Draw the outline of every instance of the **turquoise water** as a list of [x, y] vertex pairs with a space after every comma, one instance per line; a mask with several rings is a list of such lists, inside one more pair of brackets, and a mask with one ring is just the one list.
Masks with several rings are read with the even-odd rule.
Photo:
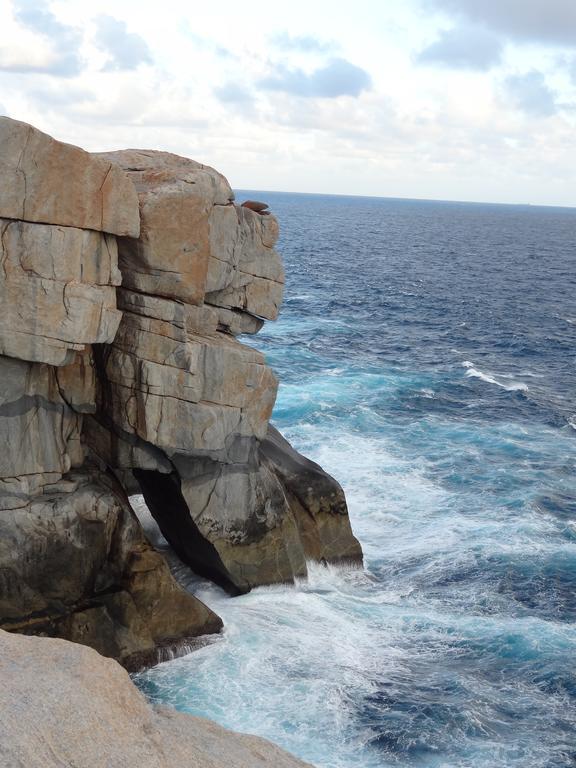
[[178, 576], [225, 619], [225, 635], [195, 653], [155, 667], [135, 679], [151, 698], [216, 720], [229, 727], [266, 736], [322, 768], [384, 768], [391, 766], [438, 768], [567, 768], [576, 764], [576, 389], [575, 210], [265, 193], [283, 226], [281, 246], [289, 278], [282, 317], [250, 342], [263, 349], [282, 382], [273, 421], [295, 445], [337, 477], [346, 489], [352, 521], [367, 556], [365, 573], [311, 567], [309, 581], [296, 586], [265, 588], [233, 600], [180, 567]]

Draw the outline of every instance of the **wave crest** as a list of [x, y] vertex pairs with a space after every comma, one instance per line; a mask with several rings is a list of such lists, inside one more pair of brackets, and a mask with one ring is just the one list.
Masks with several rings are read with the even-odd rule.
[[474, 364], [469, 361], [465, 361], [461, 364], [466, 368], [466, 377], [471, 378], [477, 378], [483, 381], [497, 386], [509, 391], [528, 391], [528, 386], [523, 382], [510, 381], [506, 382], [499, 381], [493, 374], [485, 373], [474, 367]]

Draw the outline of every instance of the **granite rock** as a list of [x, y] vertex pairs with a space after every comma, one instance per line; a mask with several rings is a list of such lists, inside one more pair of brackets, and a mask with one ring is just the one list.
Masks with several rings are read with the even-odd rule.
[[56, 140], [28, 124], [0, 116], [0, 217], [88, 229], [119, 235], [138, 236], [140, 227], [137, 197], [133, 186], [124, 174], [111, 162], [94, 156], [77, 147]]
[[361, 564], [361, 550], [351, 531], [342, 488], [319, 467], [295, 452], [269, 425], [278, 383], [262, 354], [235, 337], [260, 330], [264, 320], [278, 316], [285, 276], [277, 250], [278, 222], [261, 205], [237, 206], [227, 180], [212, 168], [166, 152], [127, 150], [91, 156], [14, 120], [0, 119], [0, 381], [0, 434], [6, 447], [0, 458], [0, 625], [17, 632], [57, 635], [92, 646], [130, 667], [155, 660], [158, 648], [171, 647], [206, 632], [218, 632], [222, 623], [212, 612], [177, 586], [161, 556], [148, 545], [125, 494], [142, 491], [163, 534], [185, 563], [235, 596], [257, 585], [291, 581], [306, 574], [306, 560]]
[[73, 360], [75, 352], [93, 343], [109, 343], [114, 339], [121, 317], [116, 307], [116, 286], [121, 281], [117, 266], [116, 237], [99, 232], [69, 227], [38, 224], [0, 218], [0, 263], [4, 278], [0, 282], [0, 353], [16, 358], [55, 365], [65, 365]]
[[312, 768], [268, 741], [257, 737], [231, 732], [207, 720], [149, 704], [117, 663], [101, 656], [93, 650], [61, 640], [28, 637], [18, 638], [0, 630], [0, 763], [6, 768], [59, 768], [66, 766], [84, 768], [266, 768]]
[[269, 424], [267, 436], [260, 444], [261, 455], [282, 485], [289, 506], [294, 516], [306, 559], [335, 564], [340, 563], [361, 566], [363, 562], [362, 549], [351, 528], [344, 491], [337, 481], [318, 465], [296, 451], [277, 429]]
[[88, 645], [132, 668], [156, 662], [158, 648], [178, 646], [184, 640], [221, 630], [221, 621], [213, 612], [175, 583], [162, 556], [150, 547], [125, 497], [113, 480], [96, 470], [90, 471], [72, 471], [57, 482], [43, 485], [42, 492], [24, 505], [0, 514], [0, 627], [26, 634], [39, 634], [61, 637]]
[[103, 160], [123, 169], [133, 182], [140, 202], [141, 232], [138, 240], [122, 239], [119, 244], [120, 260], [124, 286], [145, 293], [183, 300], [191, 304], [203, 303], [210, 250], [210, 217], [214, 206], [229, 207], [233, 194], [225, 178], [212, 168], [170, 153], [139, 150], [123, 150], [97, 155]]

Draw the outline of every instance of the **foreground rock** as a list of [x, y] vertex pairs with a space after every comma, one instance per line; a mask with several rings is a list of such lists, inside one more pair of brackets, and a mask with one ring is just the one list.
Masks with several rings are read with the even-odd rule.
[[113, 661], [102, 658], [95, 651], [63, 641], [40, 638], [17, 638], [0, 630], [0, 764], [5, 768], [61, 768], [68, 765], [78, 768], [207, 768], [305, 768], [306, 764], [261, 738], [233, 733], [206, 720], [160, 707], [151, 707], [131, 682], [125, 671]]

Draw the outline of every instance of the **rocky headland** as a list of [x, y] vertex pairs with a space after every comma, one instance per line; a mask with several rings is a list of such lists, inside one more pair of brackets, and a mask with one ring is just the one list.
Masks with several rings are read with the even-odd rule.
[[266, 206], [253, 201], [239, 206], [225, 177], [208, 166], [166, 152], [135, 149], [94, 155], [60, 142], [24, 123], [0, 117], [0, 610], [0, 628], [15, 633], [62, 638], [89, 646], [132, 670], [157, 661], [158, 651], [222, 629], [221, 618], [176, 583], [162, 555], [150, 545], [130, 505], [131, 494], [142, 493], [160, 529], [182, 561], [235, 596], [255, 586], [290, 581], [306, 575], [307, 561], [362, 563], [362, 553], [350, 527], [344, 495], [338, 483], [315, 464], [296, 452], [269, 423], [278, 385], [262, 354], [236, 338], [259, 331], [264, 321], [276, 319], [283, 295], [284, 271], [277, 251], [278, 223]]

